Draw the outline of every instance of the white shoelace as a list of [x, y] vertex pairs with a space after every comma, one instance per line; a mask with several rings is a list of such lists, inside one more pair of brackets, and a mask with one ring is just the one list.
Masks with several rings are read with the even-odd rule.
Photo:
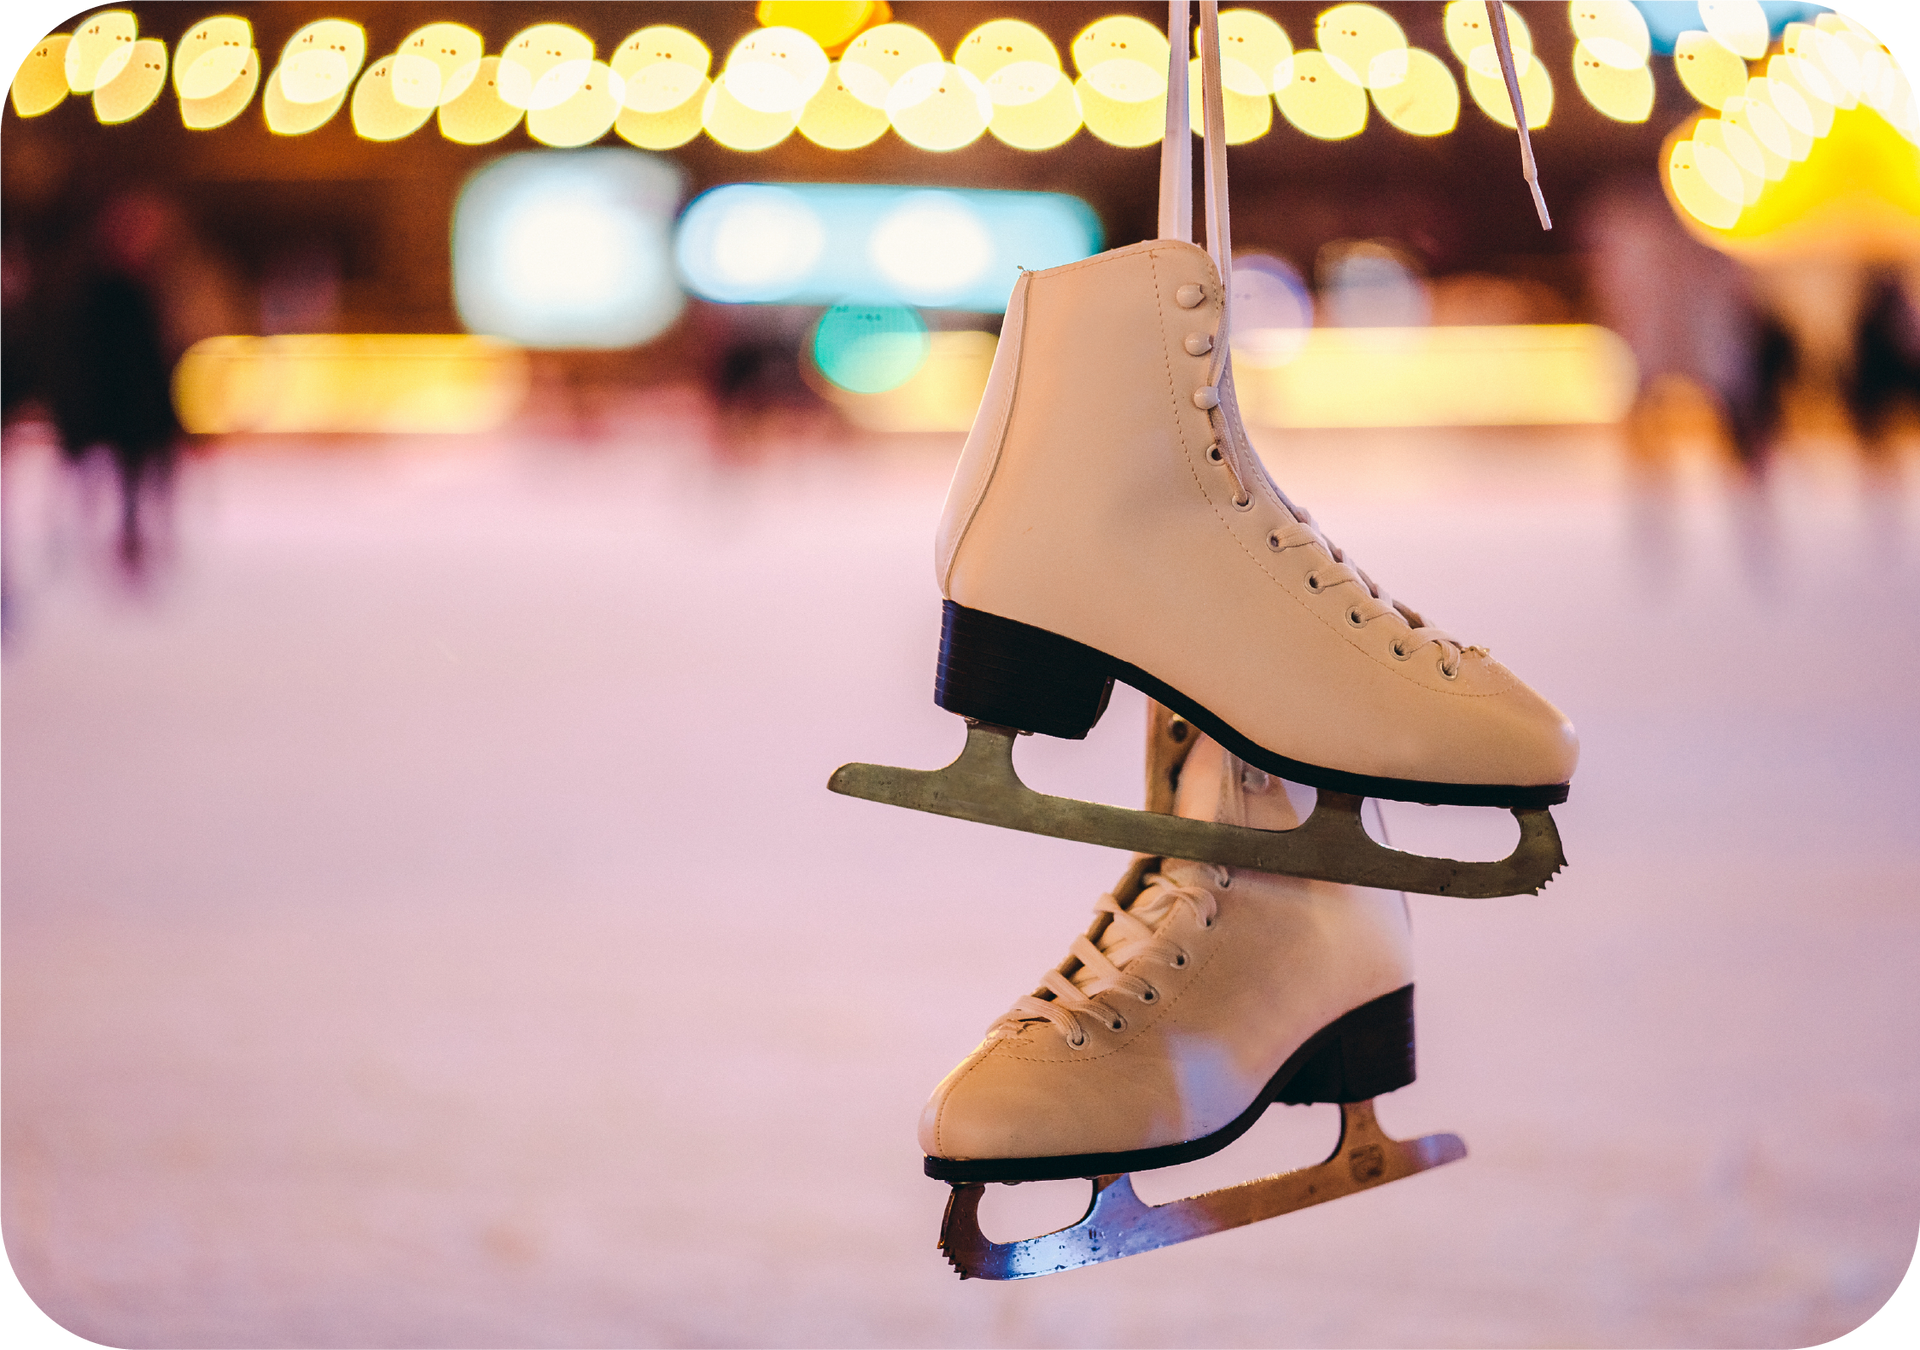
[[[1147, 1004], [1157, 1002], [1160, 992], [1137, 967], [1150, 960], [1178, 970], [1190, 960], [1188, 953], [1158, 932], [1179, 905], [1188, 906], [1199, 924], [1210, 927], [1217, 912], [1217, 900], [1204, 886], [1186, 885], [1163, 873], [1152, 873], [1131, 905], [1122, 907], [1111, 893], [1102, 896], [1094, 910], [1109, 917], [1096, 942], [1085, 934], [1076, 939], [1069, 953], [1079, 964], [1071, 978], [1057, 968], [1047, 972], [1043, 984], [1051, 999], [1040, 994], [1023, 995], [988, 1031], [988, 1039], [1018, 1035], [1029, 1025], [1045, 1020], [1075, 1049], [1087, 1044], [1083, 1017], [1117, 1032], [1125, 1028], [1125, 1015], [1101, 997], [1113, 993]], [[1184, 870], [1201, 864], [1175, 864]]]

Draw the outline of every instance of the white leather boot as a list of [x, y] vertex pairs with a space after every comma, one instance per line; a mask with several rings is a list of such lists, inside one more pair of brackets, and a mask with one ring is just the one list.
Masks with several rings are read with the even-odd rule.
[[[1411, 944], [1406, 907], [1401, 895], [1188, 862], [1142, 858], [1097, 906], [1095, 923], [1034, 994], [1023, 996], [936, 1090], [921, 1116], [920, 1135], [928, 1176], [952, 1182], [1039, 1180], [1118, 1173], [1179, 1163], [1213, 1153], [1242, 1134], [1271, 1102], [1363, 1101], [1413, 1081]], [[1298, 822], [1284, 786], [1157, 706], [1149, 735], [1149, 807], [1191, 817], [1283, 830]]]
[[1487, 653], [1427, 624], [1358, 570], [1273, 483], [1248, 440], [1235, 404], [1229, 355], [1230, 258], [1223, 127], [1212, 68], [1205, 151], [1210, 252], [1187, 242], [1179, 204], [1187, 197], [1186, 134], [1169, 137], [1163, 164], [1163, 236], [1018, 279], [987, 387], [953, 480], [936, 543], [937, 575], [946, 603], [935, 698], [943, 707], [974, 720], [1057, 736], [1082, 737], [1099, 718], [1115, 677], [1184, 715], [1242, 759], [1290, 780], [1364, 796], [1527, 809], [1563, 802], [1578, 751], [1568, 719]]

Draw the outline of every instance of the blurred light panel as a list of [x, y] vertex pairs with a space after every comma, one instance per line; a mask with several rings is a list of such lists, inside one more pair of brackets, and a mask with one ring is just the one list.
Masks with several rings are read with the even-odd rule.
[[668, 162], [633, 150], [607, 148], [567, 152], [532, 152], [505, 156], [476, 171], [462, 190], [453, 215], [453, 265], [456, 305], [467, 328], [540, 348], [622, 348], [643, 342], [670, 327], [685, 303], [670, 263], [671, 220], [682, 188], [678, 170]]
[[173, 400], [184, 429], [195, 434], [272, 433], [472, 433], [496, 429], [522, 405], [528, 386], [527, 360], [519, 349], [489, 338], [454, 335], [329, 335], [229, 336], [206, 339], [190, 348], [173, 371]]
[[1001, 313], [1020, 269], [1042, 269], [1086, 258], [1103, 247], [1099, 219], [1083, 201], [1063, 194], [981, 190], [933, 190], [894, 186], [797, 183], [728, 185], [703, 194], [688, 207], [679, 225], [675, 251], [681, 275], [695, 295], [722, 302], [751, 303], [910, 305]]
[[836, 387], [852, 393], [875, 394], [898, 388], [916, 374], [926, 361], [930, 345], [927, 326], [915, 310], [906, 306], [841, 305], [828, 309], [816, 326], [810, 348], [815, 367]]

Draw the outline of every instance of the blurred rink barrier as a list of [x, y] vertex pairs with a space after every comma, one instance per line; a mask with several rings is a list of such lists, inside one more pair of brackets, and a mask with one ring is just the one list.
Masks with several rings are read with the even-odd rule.
[[482, 433], [500, 428], [520, 409], [529, 388], [528, 356], [520, 347], [488, 337], [467, 335], [326, 334], [258, 337], [224, 336], [202, 340], [187, 351], [174, 370], [174, 399], [184, 429], [196, 434], [275, 433]]

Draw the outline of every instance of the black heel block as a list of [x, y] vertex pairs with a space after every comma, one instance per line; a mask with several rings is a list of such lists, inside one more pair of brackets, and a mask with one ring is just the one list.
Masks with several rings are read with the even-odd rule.
[[1415, 1081], [1415, 1057], [1412, 985], [1408, 985], [1349, 1012], [1318, 1034], [1319, 1045], [1305, 1065], [1281, 1088], [1275, 1100], [1285, 1104], [1336, 1103], [1360, 1102], [1395, 1090]]
[[1108, 658], [1088, 646], [1029, 625], [947, 602], [943, 602], [943, 619], [934, 698], [939, 706], [964, 717], [1021, 731], [1072, 739], [1084, 738], [1106, 710], [1113, 682]]

